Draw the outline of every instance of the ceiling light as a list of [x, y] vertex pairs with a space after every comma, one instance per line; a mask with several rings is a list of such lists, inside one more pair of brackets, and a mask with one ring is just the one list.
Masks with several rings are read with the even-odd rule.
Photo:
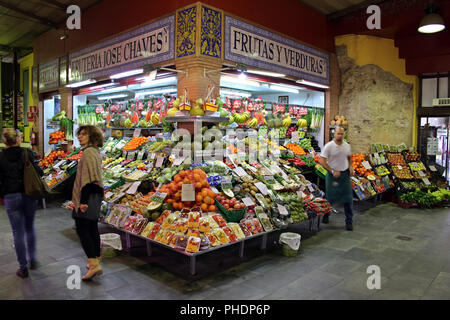
[[175, 87], [169, 87], [169, 88], [153, 90], [140, 92], [138, 92], [135, 94], [139, 96], [142, 95], [153, 95], [157, 94], [172, 93], [177, 92], [177, 88]]
[[120, 98], [126, 97], [129, 95], [125, 94], [116, 94], [118, 95], [102, 96], [98, 96], [97, 99], [100, 100], [106, 100]]
[[99, 93], [111, 93], [115, 92], [124, 91], [128, 89], [128, 87], [126, 86], [121, 86], [117, 87], [103, 90]]
[[176, 81], [177, 81], [177, 77], [173, 76], [171, 77], [169, 77], [155, 80], [149, 81], [145, 81], [142, 83], [140, 85], [141, 88], [146, 88], [159, 85], [160, 84]]
[[237, 96], [242, 97], [248, 98], [252, 95], [250, 93], [246, 93], [242, 92], [227, 90], [220, 90], [220, 94], [223, 95]]
[[243, 79], [242, 79], [238, 77], [226, 76], [221, 76], [220, 81], [235, 83], [238, 83], [246, 85], [254, 86], [258, 86], [259, 87], [261, 85], [260, 82]]
[[135, 69], [137, 70], [133, 70], [116, 74], [115, 74], [109, 77], [112, 79], [117, 79], [126, 77], [138, 74], [143, 73], [143, 69]]
[[99, 85], [91, 87], [89, 88], [91, 89], [98, 89], [114, 85], [114, 83], [109, 83], [105, 84]]
[[70, 84], [66, 85], [66, 87], [73, 88], [79, 87], [87, 85], [94, 83], [98, 82], [97, 81], [93, 79], [90, 79], [86, 80]]
[[242, 72], [241, 72], [238, 77], [240, 79], [244, 79], [244, 80], [248, 77]]
[[262, 75], [274, 77], [284, 77], [287, 75], [280, 73], [268, 72], [264, 71], [254, 70], [249, 70], [246, 72], [250, 73]]
[[304, 80], [299, 80], [295, 82], [306, 85], [313, 86], [315, 87], [328, 89], [329, 87], [330, 86], [322, 85], [317, 83]]
[[436, 4], [432, 3], [428, 5], [429, 6], [425, 9], [426, 14], [422, 19], [419, 25], [418, 32], [423, 33], [436, 33], [441, 31], [445, 29], [445, 25], [444, 20], [437, 12], [439, 11], [439, 7]]
[[295, 89], [291, 87], [275, 85], [270, 84], [272, 85], [268, 86], [270, 87], [270, 89], [278, 91], [290, 92], [291, 93], [299, 93], [299, 89]]

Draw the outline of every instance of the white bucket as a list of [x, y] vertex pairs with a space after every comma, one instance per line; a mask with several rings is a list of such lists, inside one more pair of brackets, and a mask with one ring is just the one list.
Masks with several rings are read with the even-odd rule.
[[102, 255], [109, 256], [115, 256], [115, 250], [122, 250], [122, 242], [119, 234], [112, 233], [109, 233], [105, 234], [101, 234], [100, 237], [101, 239]]
[[280, 235], [280, 239], [279, 241], [282, 246], [283, 254], [286, 256], [296, 256], [298, 252], [300, 245], [301, 239], [301, 235], [295, 233], [285, 232], [287, 233], [283, 233]]

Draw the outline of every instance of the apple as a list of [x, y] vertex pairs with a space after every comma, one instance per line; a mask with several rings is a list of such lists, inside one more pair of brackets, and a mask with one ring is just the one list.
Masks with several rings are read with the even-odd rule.
[[240, 210], [241, 208], [240, 204], [236, 204], [238, 203], [234, 204], [234, 209], [236, 210]]
[[223, 205], [226, 210], [229, 210], [230, 206], [227, 204], [225, 204]]

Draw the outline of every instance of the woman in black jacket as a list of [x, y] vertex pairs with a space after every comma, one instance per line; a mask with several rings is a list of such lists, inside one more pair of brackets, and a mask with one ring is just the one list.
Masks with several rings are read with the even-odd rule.
[[37, 200], [27, 196], [24, 189], [24, 180], [25, 152], [28, 152], [28, 157], [38, 173], [42, 176], [43, 172], [37, 163], [35, 153], [29, 149], [20, 148], [21, 140], [20, 131], [8, 128], [3, 130], [2, 140], [6, 147], [4, 151], [0, 153], [0, 187], [1, 195], [4, 199], [5, 207], [12, 229], [16, 254], [20, 266], [16, 274], [22, 278], [28, 277], [27, 250], [29, 255], [30, 269], [34, 269], [37, 267], [36, 252], [36, 239], [34, 229], [34, 220], [37, 204]]

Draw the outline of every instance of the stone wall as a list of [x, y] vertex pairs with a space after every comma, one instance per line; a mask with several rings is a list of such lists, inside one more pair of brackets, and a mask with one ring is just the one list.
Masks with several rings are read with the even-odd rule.
[[352, 153], [364, 153], [369, 152], [370, 143], [392, 144], [397, 145], [403, 142], [408, 146], [412, 145], [414, 101], [413, 96], [413, 85], [402, 81], [391, 73], [385, 71], [377, 65], [371, 64], [359, 66], [347, 54], [347, 46], [336, 46], [336, 51], [341, 77], [341, 89], [339, 99], [339, 113], [347, 118], [349, 123], [348, 139], [352, 146]]

